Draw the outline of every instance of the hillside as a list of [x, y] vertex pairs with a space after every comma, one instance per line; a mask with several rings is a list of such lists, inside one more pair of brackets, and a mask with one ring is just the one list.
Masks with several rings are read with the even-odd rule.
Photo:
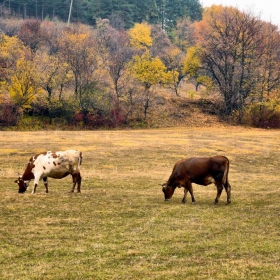
[[175, 94], [165, 89], [159, 89], [157, 92], [157, 100], [153, 103], [156, 103], [148, 117], [148, 123], [153, 127], [172, 127], [174, 126], [197, 127], [224, 126], [228, 124], [220, 117], [220, 109], [222, 105], [222, 98], [217, 94], [213, 93], [208, 96], [204, 88], [203, 88], [196, 92], [194, 90], [194, 86], [184, 84], [183, 88], [181, 89], [180, 96], [176, 96]]

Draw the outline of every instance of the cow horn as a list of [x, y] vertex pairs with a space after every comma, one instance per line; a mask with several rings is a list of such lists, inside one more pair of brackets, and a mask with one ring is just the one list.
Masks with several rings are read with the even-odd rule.
[[167, 183], [158, 184], [164, 188], [165, 188], [167, 187]]

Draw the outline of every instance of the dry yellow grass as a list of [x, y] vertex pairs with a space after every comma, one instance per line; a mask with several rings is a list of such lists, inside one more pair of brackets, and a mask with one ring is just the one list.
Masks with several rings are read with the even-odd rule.
[[[1, 147], [0, 160], [1, 189], [0, 198], [0, 279], [279, 279], [280, 249], [279, 225], [280, 177], [279, 173], [280, 159], [280, 130], [265, 130], [236, 127], [214, 128], [179, 128], [144, 130], [102, 131], [84, 131], [0, 132]], [[213, 204], [216, 192], [215, 186], [193, 186], [197, 204], [192, 206], [189, 196], [186, 205], [180, 203], [183, 193], [182, 188], [176, 191], [171, 201], [165, 202], [159, 184], [167, 180], [176, 161], [182, 158], [193, 156], [209, 156], [218, 154], [226, 155], [231, 161], [229, 179], [232, 186], [232, 205], [226, 206], [226, 195], [222, 193], [220, 205]], [[83, 151], [82, 177], [82, 194], [69, 194], [71, 177], [60, 180], [50, 180], [49, 194], [45, 194], [43, 184], [39, 184], [36, 195], [31, 195], [30, 190], [23, 195], [18, 194], [14, 180], [24, 169], [30, 157], [35, 153], [48, 150], [62, 150], [72, 148]]]

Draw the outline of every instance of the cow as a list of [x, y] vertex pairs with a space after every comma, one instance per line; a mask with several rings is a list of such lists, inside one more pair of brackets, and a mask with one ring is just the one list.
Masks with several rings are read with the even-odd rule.
[[80, 168], [82, 161], [82, 152], [75, 150], [67, 150], [65, 151], [58, 151], [56, 152], [48, 151], [44, 153], [33, 155], [35, 156], [31, 157], [24, 172], [22, 176], [15, 180], [19, 187], [18, 192], [23, 193], [26, 191], [30, 181], [34, 178], [34, 186], [32, 192], [34, 194], [38, 185], [39, 181], [43, 179], [46, 191], [48, 194], [48, 184], [47, 177], [58, 179], [63, 178], [70, 174], [72, 175], [73, 184], [71, 192], [74, 192], [75, 187], [77, 183], [77, 192], [80, 192], [81, 186], [81, 182], [82, 178], [80, 172]]
[[221, 195], [223, 188], [225, 188], [227, 195], [227, 204], [231, 203], [231, 187], [228, 181], [229, 161], [227, 157], [223, 156], [215, 156], [213, 157], [195, 157], [178, 161], [174, 166], [172, 173], [166, 183], [161, 184], [163, 193], [164, 193], [165, 200], [169, 200], [172, 196], [176, 188], [184, 187], [184, 195], [182, 201], [184, 204], [186, 201], [187, 194], [189, 191], [193, 202], [191, 203], [195, 203], [195, 199], [193, 193], [192, 183], [201, 185], [206, 186], [212, 183], [216, 184], [217, 190], [217, 195], [214, 203], [217, 204]]

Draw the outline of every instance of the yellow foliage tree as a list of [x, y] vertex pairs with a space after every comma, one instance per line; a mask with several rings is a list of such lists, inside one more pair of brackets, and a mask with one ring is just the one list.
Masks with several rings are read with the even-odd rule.
[[201, 66], [201, 64], [199, 54], [200, 48], [195, 46], [191, 46], [187, 51], [186, 57], [183, 70], [187, 75], [192, 76], [196, 76], [198, 71]]
[[0, 80], [9, 78], [9, 76], [14, 71], [12, 70], [16, 67], [16, 63], [18, 59], [24, 56], [26, 49], [26, 48], [23, 44], [18, 38], [13, 36], [11, 37], [4, 35], [0, 35], [0, 71], [1, 75]]
[[74, 76], [69, 73], [70, 68], [68, 64], [60, 60], [60, 56], [49, 55], [46, 53], [37, 53], [34, 58], [34, 60], [36, 67], [39, 79], [40, 79], [40, 84], [41, 88], [45, 90], [47, 94], [47, 99], [50, 103], [53, 97], [60, 99], [62, 98], [62, 92], [65, 85]]
[[145, 53], [140, 56], [137, 55], [133, 57], [133, 59], [131, 63], [130, 68], [134, 76], [145, 85], [145, 89], [148, 89], [153, 85], [161, 83], [162, 84], [167, 84], [172, 83], [173, 79], [173, 74], [171, 71], [167, 71], [166, 67], [163, 63], [159, 58], [153, 58], [147, 50]]
[[36, 95], [40, 94], [43, 91], [39, 87], [38, 82], [38, 78], [33, 61], [22, 58], [17, 61], [17, 68], [14, 75], [12, 76], [10, 85], [9, 86], [9, 94], [17, 106], [24, 108], [31, 108], [30, 104], [36, 99]]
[[138, 55], [134, 56], [129, 66], [133, 76], [144, 85], [143, 103], [144, 107], [144, 115], [146, 120], [147, 112], [148, 108], [150, 107], [151, 99], [150, 89], [152, 85], [161, 84], [171, 84], [173, 80], [173, 74], [171, 71], [167, 71], [166, 67], [160, 59], [156, 57], [156, 58], [151, 57], [150, 53], [147, 51], [140, 56]]
[[128, 32], [128, 33], [130, 37], [130, 42], [132, 46], [138, 49], [146, 49], [151, 46], [152, 46], [151, 27], [151, 26], [146, 23], [136, 23], [133, 28], [131, 28]]
[[188, 77], [190, 79], [194, 79], [196, 84], [196, 89], [197, 89], [199, 85], [204, 85], [209, 90], [211, 90], [213, 86], [213, 83], [211, 78], [207, 76], [202, 74], [202, 65], [200, 57], [201, 49], [199, 46], [191, 46], [187, 51], [183, 71]]

